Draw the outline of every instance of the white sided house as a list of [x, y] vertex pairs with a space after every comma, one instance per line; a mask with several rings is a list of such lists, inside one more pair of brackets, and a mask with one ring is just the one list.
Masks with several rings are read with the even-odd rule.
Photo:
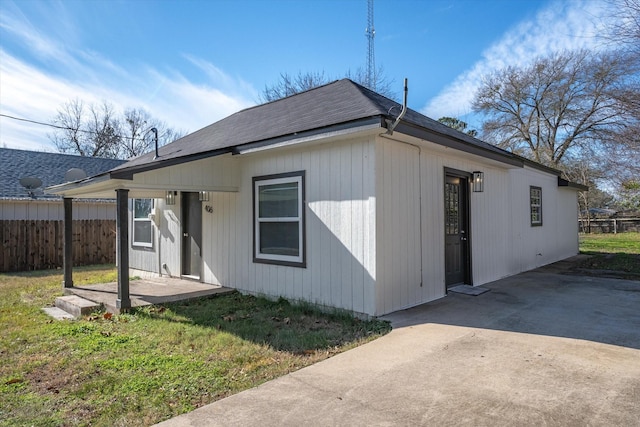
[[447, 127], [355, 83], [346, 78], [287, 98], [243, 110], [159, 149], [158, 155], [147, 153], [102, 175], [49, 189], [67, 198], [116, 197], [120, 216], [119, 240], [119, 305], [128, 305], [128, 268], [156, 275], [191, 278], [202, 282], [226, 286], [246, 293], [299, 300], [375, 317], [444, 297], [449, 287], [460, 284], [479, 285], [578, 254], [577, 190], [587, 188], [561, 180], [559, 172], [522, 158]]

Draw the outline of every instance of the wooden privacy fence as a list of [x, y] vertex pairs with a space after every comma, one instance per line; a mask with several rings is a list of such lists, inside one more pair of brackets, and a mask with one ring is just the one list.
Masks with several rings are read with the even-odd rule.
[[[0, 272], [22, 271], [61, 268], [63, 264], [64, 232], [64, 222], [52, 220], [1, 220], [0, 225], [0, 239], [2, 243], [0, 258]], [[116, 241], [116, 225], [115, 220], [73, 220], [73, 266], [83, 265], [115, 263]]]

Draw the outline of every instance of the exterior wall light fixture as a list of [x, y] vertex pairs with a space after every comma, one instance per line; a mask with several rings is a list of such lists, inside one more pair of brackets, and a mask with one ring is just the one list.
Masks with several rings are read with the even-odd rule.
[[199, 201], [205, 201], [203, 202], [209, 201], [209, 192], [207, 191], [200, 191], [199, 194]]
[[473, 180], [472, 184], [473, 192], [483, 192], [484, 190], [484, 173], [480, 171], [474, 171], [473, 174]]
[[175, 205], [176, 201], [176, 193], [178, 192], [170, 190], [172, 191], [166, 191], [165, 199], [166, 205]]

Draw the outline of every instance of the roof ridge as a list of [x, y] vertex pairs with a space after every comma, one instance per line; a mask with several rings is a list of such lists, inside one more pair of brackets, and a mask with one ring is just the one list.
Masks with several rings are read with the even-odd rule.
[[342, 80], [350, 80], [345, 78], [343, 79], [339, 79], [333, 80], [318, 86], [315, 86], [309, 89], [291, 94], [283, 97], [254, 105], [245, 108], [237, 111], [232, 114], [228, 117], [256, 109], [262, 107], [273, 104], [285, 101], [290, 99], [319, 89], [330, 85], [338, 82]]

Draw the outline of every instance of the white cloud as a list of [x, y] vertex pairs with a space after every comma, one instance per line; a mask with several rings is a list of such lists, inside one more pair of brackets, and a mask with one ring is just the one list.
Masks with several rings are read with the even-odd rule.
[[520, 66], [528, 64], [535, 57], [568, 49], [584, 48], [597, 49], [603, 47], [597, 34], [604, 32], [604, 9], [607, 3], [584, 0], [567, 2], [558, 0], [550, 4], [538, 13], [533, 21], [527, 21], [519, 23], [483, 53], [481, 60], [474, 64], [472, 68], [460, 75], [422, 108], [421, 112], [431, 117], [440, 117], [444, 116], [463, 117], [471, 112], [471, 103], [484, 75], [507, 66]]
[[[194, 131], [255, 103], [257, 92], [246, 82], [229, 76], [213, 64], [195, 57], [188, 57], [189, 63], [202, 74], [205, 83], [193, 84], [177, 71], [163, 71], [150, 67], [141, 66], [124, 69], [98, 53], [72, 48], [41, 35], [28, 21], [5, 14], [0, 20], [0, 28], [27, 49], [21, 57], [0, 48], [0, 113], [41, 122], [50, 123], [63, 103], [76, 98], [88, 103], [100, 103], [106, 100], [120, 110], [127, 108], [144, 108], [154, 117], [165, 122], [169, 126], [181, 131]], [[46, 135], [54, 130], [48, 127], [0, 117], [0, 146], [23, 149], [55, 151]], [[30, 61], [27, 57], [37, 58]]]

